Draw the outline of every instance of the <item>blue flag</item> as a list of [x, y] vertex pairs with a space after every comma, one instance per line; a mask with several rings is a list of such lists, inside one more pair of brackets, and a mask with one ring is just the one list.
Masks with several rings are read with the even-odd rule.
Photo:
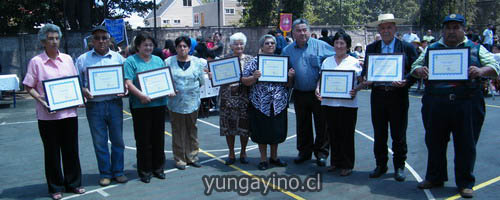
[[123, 41], [124, 41], [125, 35], [125, 24], [123, 19], [118, 19], [114, 20], [110, 19], [104, 19], [105, 25], [108, 31], [113, 38], [115, 38], [116, 44], [118, 44]]

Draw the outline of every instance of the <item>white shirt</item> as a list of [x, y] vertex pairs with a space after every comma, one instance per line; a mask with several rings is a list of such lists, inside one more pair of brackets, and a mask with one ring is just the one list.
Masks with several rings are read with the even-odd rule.
[[[333, 69], [338, 70], [354, 70], [355, 72], [356, 77], [354, 87], [358, 86], [357, 85], [357, 77], [361, 76], [362, 68], [359, 63], [359, 60], [351, 56], [349, 56], [342, 60], [340, 64], [337, 64], [335, 60], [335, 56], [332, 56], [325, 59], [322, 64], [321, 69], [324, 70], [328, 69], [329, 70]], [[322, 99], [321, 105], [329, 106], [334, 107], [347, 107], [356, 108], [358, 107], [357, 98], [358, 100], [358, 95], [356, 95], [355, 98], [351, 99]]]

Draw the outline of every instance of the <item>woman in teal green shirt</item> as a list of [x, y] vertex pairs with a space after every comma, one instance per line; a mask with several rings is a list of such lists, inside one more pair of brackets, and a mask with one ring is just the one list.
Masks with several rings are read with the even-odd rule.
[[154, 40], [149, 33], [143, 32], [137, 35], [134, 42], [137, 53], [127, 58], [124, 64], [125, 77], [125, 81], [131, 94], [129, 99], [131, 112], [133, 121], [134, 135], [136, 141], [137, 155], [137, 170], [141, 181], [145, 183], [149, 183], [152, 175], [160, 179], [165, 179], [164, 168], [165, 159], [164, 148], [165, 114], [166, 97], [158, 98], [153, 100], [140, 91], [140, 87], [136, 75], [137, 73], [164, 67], [164, 62], [158, 57], [151, 54], [155, 45]]
[[198, 158], [198, 148], [197, 129], [196, 124], [198, 113], [198, 109], [200, 105], [200, 86], [204, 84], [203, 70], [207, 65], [207, 61], [203, 59], [188, 55], [191, 45], [191, 41], [189, 37], [185, 36], [181, 36], [175, 40], [176, 56], [171, 56], [165, 60], [165, 65], [171, 68], [174, 83], [176, 87], [176, 96], [169, 97], [168, 102], [169, 115], [171, 119], [172, 133], [172, 149], [177, 169], [184, 170], [188, 164], [197, 167], [201, 167]]

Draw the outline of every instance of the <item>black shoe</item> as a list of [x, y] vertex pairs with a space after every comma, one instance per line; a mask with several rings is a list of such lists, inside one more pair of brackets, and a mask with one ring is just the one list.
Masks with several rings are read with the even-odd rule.
[[294, 158], [294, 163], [299, 164], [311, 159], [311, 156], [301, 156], [299, 155], [295, 160]]
[[318, 166], [322, 167], [326, 166], [326, 159], [324, 158], [317, 158], [316, 162]]
[[162, 172], [158, 172], [157, 174], [157, 172], [153, 172], [153, 176], [159, 179], [165, 179], [166, 177], [165, 178], [165, 174], [162, 170]]
[[150, 183], [150, 181], [151, 177], [149, 176], [143, 176], [145, 177], [140, 177], [140, 181], [144, 182], [145, 183]]
[[235, 158], [227, 158], [225, 162], [225, 165], [231, 165], [235, 163]]
[[192, 163], [187, 164], [190, 165], [194, 167], [199, 168], [203, 166], [199, 163], [201, 162], [196, 161]]
[[270, 159], [269, 163], [276, 166], [281, 167], [286, 167], [287, 165], [287, 163], [286, 162], [279, 159], [273, 160], [274, 159]]
[[404, 172], [404, 168], [396, 168], [394, 174], [394, 179], [397, 181], [401, 182], [405, 181], [406, 176]]
[[268, 162], [267, 162], [263, 161], [265, 162], [260, 162], [258, 166], [258, 169], [261, 170], [265, 170], [269, 168], [269, 166]]
[[383, 166], [377, 166], [369, 175], [370, 178], [377, 178], [386, 173], [388, 169], [387, 166], [381, 167]]
[[423, 181], [419, 183], [418, 183], [417, 187], [420, 189], [429, 189], [438, 187], [442, 187], [444, 186], [444, 182], [433, 182], [426, 180]]
[[472, 198], [473, 196], [473, 189], [467, 188], [463, 188], [465, 189], [459, 189], [459, 194], [460, 192], [461, 197], [466, 198]]
[[245, 158], [247, 157], [240, 157], [239, 161], [240, 159], [240, 163], [244, 164], [248, 164], [250, 162]]

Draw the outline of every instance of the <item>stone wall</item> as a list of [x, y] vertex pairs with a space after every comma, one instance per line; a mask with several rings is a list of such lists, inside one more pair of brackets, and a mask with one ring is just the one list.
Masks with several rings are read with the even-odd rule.
[[[0, 74], [17, 74], [21, 81], [26, 73], [27, 65], [30, 59], [43, 51], [42, 47], [35, 34], [21, 34], [16, 36], [0, 37]], [[205, 38], [210, 36], [215, 32], [220, 31], [223, 36], [223, 41], [225, 45], [224, 50], [224, 54], [230, 53], [229, 46], [229, 36], [237, 32], [243, 32], [247, 37], [247, 43], [245, 51], [247, 54], [256, 55], [259, 49], [258, 44], [259, 38], [273, 28], [270, 27], [244, 28], [224, 27], [219, 29], [217, 28], [166, 28], [157, 30], [157, 41], [160, 47], [164, 47], [164, 41], [168, 39], [174, 39], [182, 35], [188, 35], [192, 37], [204, 36]], [[91, 34], [87, 32], [67, 32], [61, 40], [60, 51], [69, 54], [75, 59], [85, 51], [84, 43], [83, 39]], [[359, 43], [366, 45], [373, 41], [376, 30], [372, 29], [365, 29], [361, 27], [346, 27], [348, 33], [352, 38], [352, 45]], [[332, 36], [340, 27], [324, 26], [320, 26], [316, 27], [312, 26], [310, 31], [320, 36], [321, 28], [327, 28]], [[129, 41], [140, 31], [148, 31], [152, 33], [152, 29], [146, 29], [142, 30], [132, 30], [127, 32]], [[399, 31], [404, 33], [412, 27], [399, 27]]]

